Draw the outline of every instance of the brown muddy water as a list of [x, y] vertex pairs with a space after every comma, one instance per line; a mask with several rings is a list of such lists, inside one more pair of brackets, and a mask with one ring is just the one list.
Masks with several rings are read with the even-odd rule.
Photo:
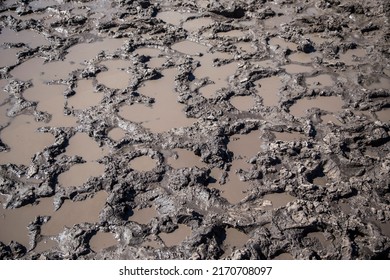
[[134, 209], [132, 210], [132, 214], [129, 218], [129, 219], [127, 220], [136, 222], [140, 224], [147, 224], [154, 218], [158, 216], [158, 212], [156, 210], [154, 206], [150, 207], [146, 207], [141, 209]]
[[103, 250], [116, 245], [118, 244], [118, 241], [115, 239], [113, 234], [109, 232], [105, 232], [99, 231], [91, 238], [89, 244], [91, 249], [96, 252]]
[[108, 132], [108, 137], [115, 141], [119, 141], [123, 139], [126, 135], [126, 133], [123, 129], [116, 127], [112, 129]]
[[296, 198], [292, 196], [287, 193], [275, 193], [271, 194], [268, 194], [263, 197], [264, 202], [263, 205], [268, 209], [276, 209], [281, 207], [285, 207], [288, 203], [294, 201]]
[[155, 166], [156, 168], [156, 161], [151, 158], [147, 156], [139, 156], [141, 157], [136, 157], [136, 158], [130, 161], [130, 167], [138, 171], [144, 172], [149, 171], [151, 171]]
[[21, 49], [14, 48], [4, 49], [0, 48], [0, 67], [2, 67], [14, 65], [16, 64], [18, 59], [17, 57], [17, 53], [21, 51]]
[[241, 111], [248, 111], [255, 106], [255, 101], [253, 97], [251, 96], [235, 96], [237, 97], [233, 97], [230, 101], [233, 106], [237, 109]]
[[98, 82], [106, 86], [107, 87], [115, 89], [123, 89], [127, 87], [129, 83], [130, 75], [122, 68], [128, 67], [130, 63], [125, 61], [117, 60], [114, 60], [110, 61], [102, 62], [101, 65], [107, 66], [108, 70], [109, 71], [105, 71], [98, 74], [97, 77]]
[[[377, 219], [365, 221], [362, 215], [370, 210], [366, 205], [385, 213], [383, 203], [369, 191], [361, 191], [360, 176], [355, 176], [357, 194], [348, 199], [325, 203], [336, 199], [329, 193], [315, 191], [337, 186], [340, 180], [330, 172], [325, 176], [308, 179], [304, 174], [294, 172], [298, 165], [310, 169], [315, 164], [335, 164], [334, 170], [345, 170], [359, 166], [373, 187], [386, 180], [384, 169], [388, 147], [386, 135], [390, 114], [387, 92], [390, 87], [389, 61], [383, 54], [385, 33], [380, 25], [381, 15], [339, 12], [345, 7], [327, 3], [326, 8], [312, 0], [292, 5], [286, 1], [248, 1], [237, 4], [244, 7], [242, 16], [239, 8], [233, 14], [209, 1], [199, 0], [184, 6], [179, 3], [140, 3], [128, 3], [125, 11], [122, 1], [38, 1], [29, 1], [33, 13], [21, 15], [21, 1], [1, 1], [0, 24], [0, 192], [10, 194], [10, 207], [17, 196], [26, 199], [37, 197], [35, 203], [14, 209], [4, 209], [6, 197], [0, 194], [0, 241], [7, 245], [14, 240], [32, 250], [28, 226], [38, 216], [50, 216], [35, 239], [36, 247], [22, 258], [61, 256], [63, 244], [75, 241], [60, 234], [68, 227], [87, 222], [98, 232], [79, 246], [90, 247], [93, 252], [75, 258], [116, 257], [119, 252], [126, 252], [128, 259], [190, 257], [198, 253], [208, 259], [231, 257], [235, 250], [243, 249], [259, 227], [258, 221], [249, 222], [247, 217], [258, 219], [247, 206], [259, 202], [261, 218], [274, 228], [292, 228], [298, 203], [305, 206], [299, 209], [309, 219], [318, 219], [318, 211], [326, 211], [321, 229], [303, 228], [304, 233], [293, 240], [283, 232], [277, 235], [270, 229], [267, 242], [259, 241], [261, 245], [269, 246], [266, 258], [291, 259], [307, 248], [318, 258], [346, 258], [341, 239], [357, 247], [349, 257], [357, 258], [383, 257], [387, 244], [377, 244], [378, 252], [364, 256], [362, 248], [378, 237], [370, 232], [353, 240], [346, 233], [347, 218], [353, 215], [363, 222], [373, 222], [384, 235], [389, 235], [390, 222]], [[200, 252], [192, 245], [200, 233], [193, 220], [181, 217], [183, 208], [190, 219], [194, 213], [203, 213], [197, 219], [206, 227], [223, 224], [223, 238], [216, 249]], [[186, 187], [169, 194], [164, 188], [152, 188], [174, 175], [185, 181], [184, 174], [195, 176], [200, 173], [195, 167], [211, 171], [209, 183], [196, 179], [199, 204], [186, 200], [194, 195]], [[143, 236], [130, 249], [117, 239], [124, 224], [140, 228]], [[144, 153], [135, 153], [140, 147], [163, 152], [165, 162], [160, 162]], [[363, 32], [358, 21], [362, 18], [378, 26], [378, 30]], [[311, 138], [297, 131], [307, 131], [308, 117], [320, 137]], [[305, 54], [301, 48], [308, 38], [317, 51]], [[167, 218], [177, 229], [169, 233], [163, 232]], [[293, 177], [283, 180], [279, 162]], [[53, 211], [57, 196], [65, 199], [60, 209]], [[262, 19], [259, 14], [270, 9], [277, 14]], [[306, 179], [312, 184], [311, 194], [300, 183]], [[89, 198], [74, 202], [68, 198], [81, 198], [88, 187]], [[332, 147], [345, 147], [350, 153], [331, 148], [331, 155], [323, 150]], [[325, 24], [315, 19], [321, 16], [332, 18]], [[128, 151], [131, 159], [124, 163], [123, 151]], [[125, 206], [132, 208], [124, 219], [122, 213]], [[105, 204], [117, 195], [119, 203]], [[236, 227], [244, 222], [246, 233]], [[169, 217], [164, 211], [171, 202]], [[365, 11], [373, 8], [362, 2]], [[261, 7], [253, 13], [253, 5]], [[75, 93], [67, 97], [69, 88]], [[24, 89], [23, 82], [32, 82]], [[369, 131], [379, 131], [379, 137]], [[336, 228], [334, 219], [341, 221]], [[48, 184], [51, 192], [44, 190]]]
[[283, 84], [280, 77], [276, 76], [272, 76], [274, 77], [264, 78], [259, 80], [255, 83], [257, 86], [257, 94], [261, 96], [263, 99], [263, 105], [266, 106], [277, 106], [278, 104], [279, 96], [278, 98], [278, 93]]
[[300, 99], [290, 107], [290, 114], [297, 118], [304, 117], [309, 109], [314, 108], [318, 108], [327, 112], [334, 113], [342, 111], [343, 102], [340, 96], [320, 96], [312, 99], [303, 98], [305, 99]]
[[281, 67], [286, 70], [287, 73], [292, 74], [309, 73], [313, 71], [314, 69], [313, 67], [309, 66], [302, 65], [296, 64], [289, 64]]
[[60, 186], [65, 187], [76, 187], [81, 186], [85, 183], [92, 177], [98, 177], [104, 175], [104, 165], [100, 164], [96, 162], [85, 162], [87, 163], [76, 164], [72, 166], [69, 170], [62, 173], [58, 176], [58, 182]]
[[191, 228], [183, 224], [178, 224], [178, 228], [172, 232], [170, 233], [160, 232], [159, 236], [163, 241], [165, 245], [165, 246], [170, 247], [177, 245], [178, 245], [182, 242], [188, 237], [192, 234], [192, 232]]
[[217, 182], [209, 184], [209, 187], [219, 189], [221, 192], [221, 196], [225, 198], [229, 203], [234, 204], [239, 202], [247, 196], [247, 192], [251, 187], [250, 183], [242, 181], [237, 173], [238, 169], [247, 170], [251, 167], [247, 161], [263, 149], [261, 147], [262, 143], [259, 131], [254, 130], [247, 134], [243, 135], [236, 135], [232, 136], [228, 145], [228, 149], [234, 153], [234, 159], [231, 166], [226, 183], [222, 185], [218, 184], [218, 180], [221, 176], [221, 171], [217, 169], [213, 169], [211, 175]]
[[27, 115], [19, 115], [13, 119], [9, 126], [0, 131], [0, 136], [3, 142], [9, 147], [9, 151], [1, 152], [0, 155], [0, 163], [4, 164], [8, 163], [29, 165], [33, 157], [36, 153], [41, 152], [46, 147], [54, 144], [55, 139], [53, 135], [49, 133], [37, 132], [37, 129], [45, 125], [46, 124], [36, 122], [33, 116]]
[[221, 258], [228, 256], [235, 250], [241, 249], [247, 242], [249, 240], [249, 236], [248, 236], [244, 233], [234, 228], [228, 228], [224, 231], [226, 232], [226, 237], [223, 242], [224, 251], [225, 251]]
[[172, 156], [167, 159], [167, 163], [172, 167], [175, 169], [196, 167], [201, 168], [206, 166], [206, 164], [201, 161], [200, 157], [196, 156], [192, 151], [190, 151], [183, 149], [173, 149], [172, 152], [173, 152]]
[[92, 82], [92, 80], [80, 80], [77, 85], [76, 90], [75, 88], [76, 94], [67, 99], [67, 103], [69, 107], [80, 110], [99, 105], [101, 101], [103, 98], [103, 93], [98, 92], [94, 92], [94, 88]]
[[187, 118], [183, 110], [183, 105], [177, 102], [177, 94], [174, 88], [174, 82], [177, 71], [176, 69], [167, 69], [162, 72], [163, 77], [159, 79], [146, 81], [143, 87], [139, 87], [139, 93], [146, 96], [155, 98], [155, 103], [149, 106], [143, 104], [125, 105], [120, 108], [118, 115], [123, 118], [130, 121], [142, 124], [146, 128], [150, 129], [153, 133], [160, 133], [175, 128], [190, 126], [196, 121], [193, 119]]
[[[42, 198], [37, 205], [29, 205], [15, 209], [4, 209], [4, 205], [0, 205], [0, 224], [1, 228], [0, 235], [0, 241], [8, 244], [12, 240], [16, 241], [29, 248], [29, 239], [27, 227], [38, 216], [51, 216], [51, 219], [41, 227], [41, 234], [44, 236], [56, 235], [62, 231], [66, 225], [68, 227], [84, 222], [94, 222], [98, 221], [99, 212], [102, 210], [108, 194], [104, 192], [98, 192], [91, 198], [77, 202], [66, 200], [59, 210], [54, 213], [53, 198]], [[45, 250], [50, 246], [55, 245], [55, 243], [48, 241], [50, 244], [42, 244], [38, 245], [38, 250]]]

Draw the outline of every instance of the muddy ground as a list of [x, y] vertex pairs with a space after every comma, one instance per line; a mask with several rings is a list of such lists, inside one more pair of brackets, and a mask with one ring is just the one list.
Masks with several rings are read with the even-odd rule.
[[122, 0], [106, 1], [25, 0], [21, 1], [0, 1], [0, 204], [0, 259], [388, 259], [390, 254], [390, 142], [390, 28], [389, 24], [390, 2], [377, 0], [339, 1], [335, 0], [261, 1], [198, 0], [193, 1]]

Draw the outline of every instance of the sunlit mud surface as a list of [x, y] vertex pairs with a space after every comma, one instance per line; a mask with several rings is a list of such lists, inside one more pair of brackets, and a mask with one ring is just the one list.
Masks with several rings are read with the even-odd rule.
[[262, 1], [198, 0], [186, 3], [176, 0], [92, 1], [0, 1], [0, 259], [286, 259], [390, 259], [389, 153], [390, 133], [389, 2], [380, 0], [359, 1]]

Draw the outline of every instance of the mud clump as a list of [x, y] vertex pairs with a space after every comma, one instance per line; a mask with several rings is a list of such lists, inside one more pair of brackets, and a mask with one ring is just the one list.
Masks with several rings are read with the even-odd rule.
[[390, 255], [390, 164], [389, 151], [390, 131], [389, 6], [386, 1], [294, 1], [226, 1], [198, 0], [185, 6], [179, 1], [0, 1], [0, 259], [388, 259]]

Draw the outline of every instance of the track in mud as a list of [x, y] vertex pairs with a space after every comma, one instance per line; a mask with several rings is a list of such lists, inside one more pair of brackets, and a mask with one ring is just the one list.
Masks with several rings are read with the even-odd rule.
[[181, 1], [68, 1], [0, 1], [0, 259], [388, 259], [390, 254], [389, 157], [390, 100], [389, 5], [386, 1], [259, 1], [199, 0], [183, 5]]

